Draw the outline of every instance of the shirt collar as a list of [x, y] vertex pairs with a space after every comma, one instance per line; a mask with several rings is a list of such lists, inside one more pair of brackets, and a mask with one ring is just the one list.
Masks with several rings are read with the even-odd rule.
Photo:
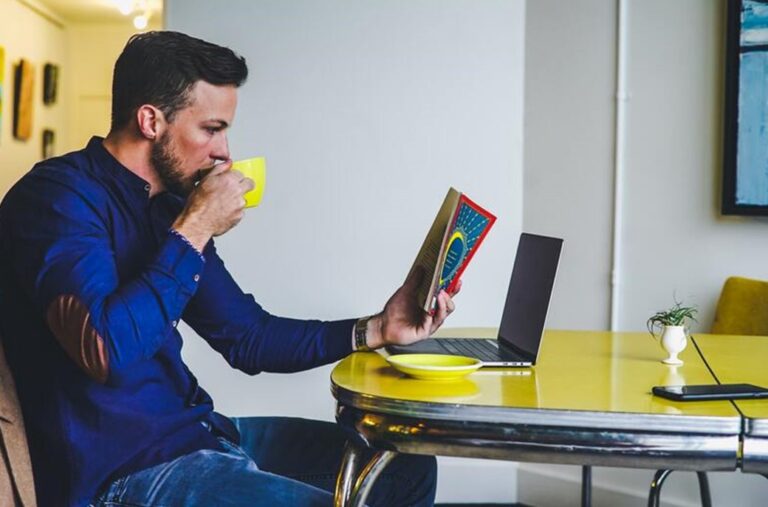
[[103, 145], [104, 139], [98, 136], [93, 136], [86, 147], [86, 152], [93, 157], [98, 163], [102, 167], [120, 183], [130, 189], [141, 193], [148, 198], [151, 186], [148, 182], [120, 163]]

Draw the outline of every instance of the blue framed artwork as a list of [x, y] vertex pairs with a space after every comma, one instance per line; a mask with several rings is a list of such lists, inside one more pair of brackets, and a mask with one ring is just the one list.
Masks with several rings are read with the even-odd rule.
[[728, 5], [727, 26], [724, 151], [722, 213], [729, 215], [768, 215], [768, 0], [729, 0]]

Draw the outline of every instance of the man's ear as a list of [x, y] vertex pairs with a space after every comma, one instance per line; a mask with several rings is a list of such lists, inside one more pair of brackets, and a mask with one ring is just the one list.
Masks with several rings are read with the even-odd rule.
[[161, 110], [149, 104], [144, 104], [137, 109], [136, 116], [138, 127], [141, 134], [144, 138], [152, 140], [159, 138], [166, 127], [167, 123]]

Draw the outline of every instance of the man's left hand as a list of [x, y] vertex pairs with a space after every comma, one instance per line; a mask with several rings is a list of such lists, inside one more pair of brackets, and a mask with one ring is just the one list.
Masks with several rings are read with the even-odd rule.
[[389, 344], [406, 345], [422, 340], [432, 335], [455, 309], [453, 298], [459, 291], [461, 287], [461, 280], [457, 285], [456, 290], [450, 294], [443, 290], [437, 295], [437, 306], [435, 312], [431, 314], [422, 309], [416, 299], [416, 291], [424, 272], [414, 270], [402, 285], [387, 302], [383, 311], [368, 321], [367, 343], [370, 348], [375, 349]]

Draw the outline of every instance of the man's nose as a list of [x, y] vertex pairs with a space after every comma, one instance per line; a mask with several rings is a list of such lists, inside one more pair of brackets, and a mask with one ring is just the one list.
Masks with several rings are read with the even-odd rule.
[[221, 132], [213, 151], [211, 158], [222, 160], [226, 160], [230, 158], [230, 151], [229, 151], [227, 135], [225, 133]]

